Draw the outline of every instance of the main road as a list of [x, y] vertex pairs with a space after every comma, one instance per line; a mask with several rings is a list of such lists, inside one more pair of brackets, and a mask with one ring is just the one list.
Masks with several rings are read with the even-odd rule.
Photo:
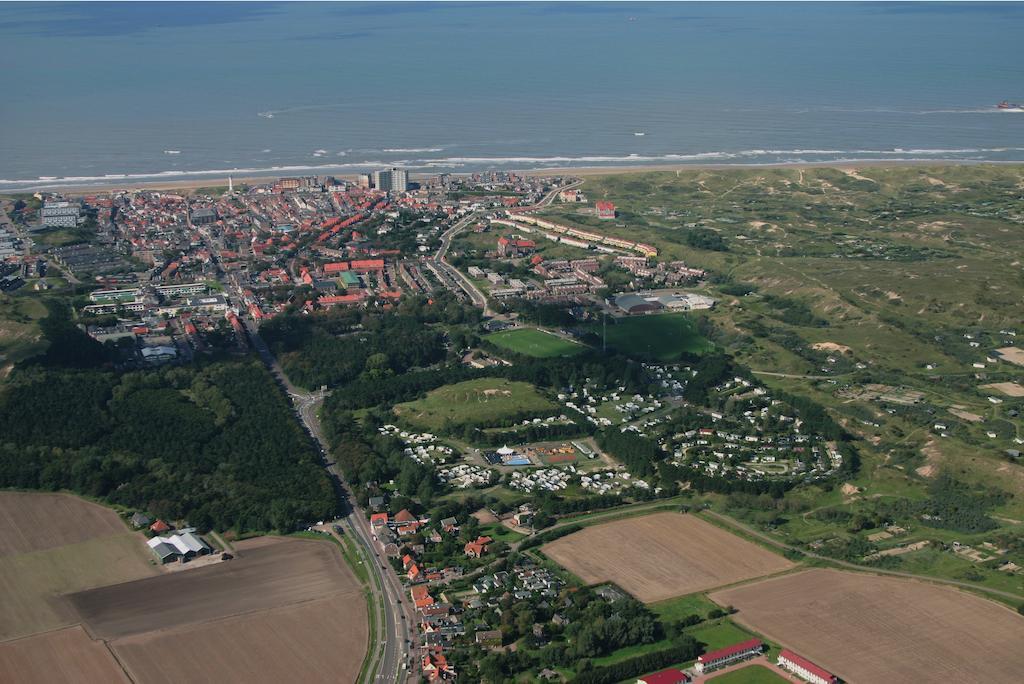
[[[431, 260], [437, 268], [441, 269], [461, 287], [471, 299], [474, 305], [481, 308], [485, 317], [492, 315], [486, 296], [464, 275], [447, 261], [447, 255], [453, 239], [474, 221], [487, 212], [482, 209], [468, 214], [454, 224], [441, 235], [441, 244]], [[554, 188], [535, 204], [528, 207], [521, 208], [522, 211], [530, 211], [548, 206], [561, 191], [580, 186], [584, 181], [579, 180], [570, 184]]]
[[336, 521], [361, 548], [364, 563], [368, 565], [371, 600], [368, 611], [378, 614], [376, 642], [368, 644], [369, 662], [368, 675], [364, 681], [389, 682], [405, 681], [413, 672], [415, 665], [410, 666], [414, 646], [412, 628], [413, 620], [407, 610], [411, 603], [402, 601], [403, 587], [386, 559], [380, 556], [373, 542], [373, 535], [366, 516], [359, 506], [353, 492], [330, 457], [328, 444], [323, 434], [317, 410], [324, 396], [319, 392], [304, 392], [290, 382], [274, 355], [259, 335], [257, 326], [246, 316], [244, 320], [252, 344], [274, 376], [286, 391], [302, 424], [320, 448], [325, 468], [335, 481], [341, 496], [339, 517]]

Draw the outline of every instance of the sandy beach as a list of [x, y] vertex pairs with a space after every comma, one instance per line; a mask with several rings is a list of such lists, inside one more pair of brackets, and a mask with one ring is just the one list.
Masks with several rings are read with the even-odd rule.
[[[802, 168], [833, 168], [843, 170], [886, 167], [909, 167], [913, 166], [940, 167], [954, 165], [975, 165], [1024, 166], [1023, 162], [1009, 162], [950, 160], [869, 160], [855, 163], [815, 162], [789, 162], [774, 164], [740, 164], [736, 163], [604, 166], [582, 167], [555, 167], [520, 170], [512, 169], [508, 171], [526, 176], [568, 175], [582, 177], [637, 173], [695, 171], [704, 170]], [[0, 197], [37, 192], [52, 192], [76, 196], [138, 190], [161, 191], [180, 191], [187, 194], [198, 189], [228, 187], [228, 176], [197, 179], [165, 180], [126, 183], [122, 182], [76, 186], [54, 186], [43, 183], [39, 186], [15, 191], [0, 191]], [[302, 174], [277, 174], [263, 176], [231, 177], [236, 188], [243, 185], [266, 185], [281, 177], [291, 177]], [[336, 178], [353, 181], [360, 175], [353, 173], [331, 174], [307, 174], [308, 175], [330, 175]], [[439, 173], [412, 173], [408, 174], [412, 180], [423, 180]], [[465, 172], [451, 172], [452, 176], [467, 176], [472, 174]]]

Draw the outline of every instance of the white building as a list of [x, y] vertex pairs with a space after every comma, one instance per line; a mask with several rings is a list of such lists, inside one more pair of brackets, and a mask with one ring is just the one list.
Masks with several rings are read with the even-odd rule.
[[782, 649], [777, 661], [778, 666], [813, 684], [836, 684], [840, 681], [837, 676], [818, 666], [810, 661], [787, 649]]
[[44, 204], [41, 210], [41, 216], [42, 224], [47, 227], [73, 227], [77, 226], [81, 211], [80, 205], [74, 203], [63, 201], [65, 202], [48, 202]]
[[209, 554], [212, 550], [207, 543], [198, 537], [191, 529], [187, 529], [165, 537], [156, 536], [148, 540], [147, 544], [162, 563], [176, 561], [185, 562], [197, 556]]

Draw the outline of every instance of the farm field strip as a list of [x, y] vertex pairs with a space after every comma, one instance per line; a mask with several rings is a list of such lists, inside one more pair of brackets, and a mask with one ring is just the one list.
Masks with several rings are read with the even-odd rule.
[[594, 525], [543, 546], [542, 552], [590, 585], [610, 580], [643, 602], [650, 603], [791, 569], [795, 566], [786, 559], [691, 515], [665, 512]]
[[127, 528], [114, 511], [69, 495], [15, 492], [3, 492], [0, 496], [0, 557], [48, 549], [84, 541], [98, 537], [128, 533]]
[[813, 569], [714, 592], [709, 596], [721, 605], [731, 605], [739, 609], [732, 619], [794, 650], [849, 681], [882, 681], [895, 684], [928, 681], [994, 682], [1018, 681], [1024, 666], [1024, 618], [1005, 607], [958, 590], [917, 581], [822, 569]]
[[0, 643], [0, 681], [10, 682], [58, 684], [63, 682], [79, 684], [107, 684], [130, 681], [104, 642], [91, 640], [80, 625], [21, 639]]
[[319, 598], [338, 593], [360, 594], [357, 583], [333, 544], [295, 539], [247, 549], [243, 543], [235, 545], [241, 553], [238, 559], [191, 570], [80, 592], [66, 598], [97, 638], [114, 639], [159, 629], [167, 629]]
[[[151, 632], [114, 641], [112, 647], [135, 681], [151, 684], [172, 684], [183, 681], [240, 681], [267, 684], [286, 681], [325, 682], [356, 681], [368, 639], [365, 602], [359, 592], [299, 603], [207, 623]], [[254, 649], [254, 644], [265, 645]]]

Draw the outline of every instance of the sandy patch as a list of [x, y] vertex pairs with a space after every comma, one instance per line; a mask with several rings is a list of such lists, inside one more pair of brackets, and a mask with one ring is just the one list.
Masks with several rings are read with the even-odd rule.
[[1013, 382], [1001, 382], [981, 386], [981, 389], [995, 390], [1011, 397], [1024, 397], [1024, 386]]
[[852, 353], [852, 349], [847, 346], [832, 342], [819, 342], [812, 345], [813, 349], [822, 351], [837, 352], [844, 354]]

